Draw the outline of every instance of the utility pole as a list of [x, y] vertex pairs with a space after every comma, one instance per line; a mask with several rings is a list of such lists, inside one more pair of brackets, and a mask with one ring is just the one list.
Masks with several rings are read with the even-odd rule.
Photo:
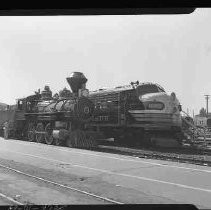
[[189, 109], [187, 107], [187, 113], [189, 116]]
[[204, 95], [205, 97], [206, 102], [206, 106], [207, 118], [208, 116], [208, 104], [209, 96], [211, 95]]

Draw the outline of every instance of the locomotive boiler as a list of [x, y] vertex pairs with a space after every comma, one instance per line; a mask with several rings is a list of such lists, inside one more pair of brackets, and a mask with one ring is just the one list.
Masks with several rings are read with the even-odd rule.
[[80, 72], [74, 72], [66, 79], [72, 90], [72, 92], [65, 88], [57, 94], [52, 97], [52, 93], [48, 85], [44, 89], [40, 94], [40, 91], [36, 92], [35, 94], [23, 99], [18, 99], [16, 120], [20, 126], [16, 130], [26, 134], [27, 139], [30, 141], [35, 141], [41, 143], [61, 145], [59, 144], [65, 144], [70, 147], [87, 148], [95, 147], [96, 143], [91, 134], [85, 130], [85, 125], [92, 117], [94, 110], [94, 105], [92, 101], [87, 98], [88, 91], [86, 87], [87, 78]]
[[93, 129], [103, 132], [106, 137], [114, 137], [114, 141], [119, 141], [123, 143], [135, 145], [139, 144], [144, 145], [160, 144], [161, 140], [167, 141], [163, 144], [167, 145], [170, 141], [170, 145], [180, 144], [182, 137], [182, 121], [180, 112], [181, 110], [181, 106], [175, 94], [168, 95], [160, 85], [152, 83], [139, 83], [138, 81], [125, 86], [121, 86], [111, 89], [101, 89], [96, 91], [90, 92], [89, 98], [92, 100], [95, 105], [94, 116], [89, 124]]

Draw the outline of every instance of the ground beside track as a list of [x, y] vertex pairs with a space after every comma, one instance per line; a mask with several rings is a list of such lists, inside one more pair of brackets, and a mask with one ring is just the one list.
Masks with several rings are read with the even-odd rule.
[[[28, 177], [0, 167], [0, 205], [17, 205], [17, 203], [12, 202], [5, 197], [7, 197], [11, 198], [25, 205], [57, 205], [78, 204], [109, 204], [109, 202], [105, 202], [76, 192], [67, 190], [35, 179]], [[2, 164], [20, 169], [21, 167], [24, 171], [27, 167], [27, 171], [34, 172], [35, 168], [31, 168], [27, 165], [21, 166], [17, 163], [0, 159], [0, 164]], [[1, 195], [6, 195], [2, 198]], [[40, 171], [37, 167], [36, 170]]]
[[135, 148], [127, 147], [119, 145], [114, 145], [106, 143], [106, 144], [99, 145], [98, 151], [101, 151], [111, 153], [126, 155], [134, 156], [135, 157], [146, 158], [157, 159], [174, 161], [179, 162], [187, 162], [192, 164], [196, 164], [208, 166], [211, 166], [211, 149], [191, 148], [192, 147], [180, 148], [138, 148], [140, 149]]
[[17, 205], [15, 204], [11, 201], [3, 197], [0, 197], [0, 206], [12, 206]]
[[52, 146], [34, 143], [12, 140], [12, 141], [0, 139], [0, 164], [4, 164], [18, 169], [31, 174], [43, 177], [80, 189], [84, 190], [112, 199], [125, 203], [171, 203], [175, 204], [182, 203], [189, 203], [194, 204], [201, 208], [211, 208], [211, 185], [210, 181], [211, 175], [211, 171], [210, 167], [201, 166], [189, 164], [158, 160], [153, 160], [112, 154], [76, 149]]

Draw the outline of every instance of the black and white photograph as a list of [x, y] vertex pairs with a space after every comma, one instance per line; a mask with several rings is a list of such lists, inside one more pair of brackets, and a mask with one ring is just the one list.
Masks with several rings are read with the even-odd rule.
[[199, 209], [211, 209], [211, 72], [211, 8], [195, 8], [184, 11], [177, 8], [175, 12], [167, 9], [163, 12], [155, 9], [148, 9], [129, 14], [83, 14], [83, 12], [72, 15], [46, 15], [0, 15], [0, 206], [67, 205], [109, 205], [146, 204], [155, 205], [166, 204], [177, 205], [190, 204]]

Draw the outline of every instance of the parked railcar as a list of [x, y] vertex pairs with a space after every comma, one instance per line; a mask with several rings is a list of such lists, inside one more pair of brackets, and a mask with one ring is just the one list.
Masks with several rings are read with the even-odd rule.
[[206, 121], [206, 126], [210, 131], [211, 129], [211, 118], [209, 117]]
[[131, 83], [130, 85], [117, 87], [112, 89], [101, 89], [96, 91], [90, 92], [89, 98], [92, 100], [95, 105], [94, 117], [89, 125], [93, 129], [103, 132], [108, 137], [114, 137], [115, 140], [129, 144], [141, 144], [148, 145], [158, 143], [158, 139], [165, 139], [168, 141], [172, 141], [177, 144], [181, 142], [182, 138], [182, 121], [180, 112], [181, 110], [181, 106], [175, 94], [168, 95], [160, 85], [152, 83], [139, 83], [138, 81], [135, 83]]

